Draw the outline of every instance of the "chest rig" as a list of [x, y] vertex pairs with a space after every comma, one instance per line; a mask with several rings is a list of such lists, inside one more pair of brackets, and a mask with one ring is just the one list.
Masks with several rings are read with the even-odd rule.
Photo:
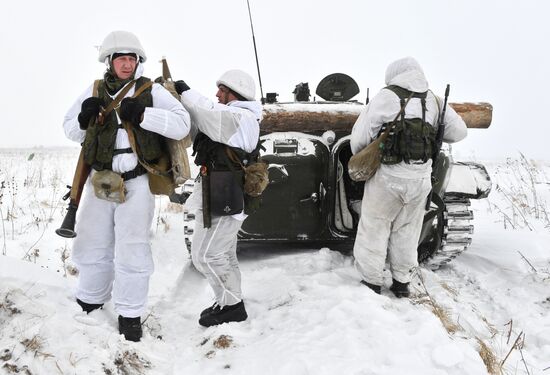
[[[419, 98], [421, 102], [422, 110], [422, 118], [405, 118], [404, 112], [397, 120], [384, 145], [381, 162], [384, 164], [397, 164], [404, 160], [407, 164], [420, 161], [423, 163], [427, 162], [431, 157], [435, 146], [436, 134], [436, 130], [430, 123], [425, 121], [427, 92], [419, 93], [410, 91], [394, 85], [385, 87], [393, 92], [399, 97], [402, 109], [408, 97]], [[392, 123], [384, 123], [378, 135], [380, 135]]]
[[[259, 155], [259, 148], [251, 153], [248, 153], [240, 148], [232, 147], [226, 145], [212, 140], [206, 135], [203, 133], [198, 133], [193, 144], [193, 156], [195, 156], [194, 163], [198, 166], [206, 166], [211, 171], [225, 171], [242, 168], [238, 162], [246, 166]], [[236, 156], [238, 160], [231, 160], [227, 157], [226, 148], [231, 149]]]
[[[84, 160], [96, 170], [112, 169], [112, 162], [114, 155], [133, 152], [131, 148], [123, 149], [115, 149], [116, 139], [118, 130], [123, 128], [118, 119], [116, 111], [111, 111], [103, 120], [102, 124], [96, 123], [88, 127], [83, 145], [84, 156]], [[159, 134], [144, 129], [137, 125], [134, 129], [136, 141], [139, 147], [140, 158], [148, 162], [154, 162], [162, 155], [162, 144], [163, 140]], [[114, 99], [108, 94], [104, 80], [100, 80], [98, 88], [98, 97], [102, 99], [106, 108]], [[153, 107], [152, 89], [149, 87], [142, 92], [137, 98], [146, 107]], [[136, 81], [135, 88], [136, 92], [142, 86], [151, 80], [145, 77], [141, 77]]]

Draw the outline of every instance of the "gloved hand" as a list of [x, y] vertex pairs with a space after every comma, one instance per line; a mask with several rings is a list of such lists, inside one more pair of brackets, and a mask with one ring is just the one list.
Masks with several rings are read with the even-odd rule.
[[145, 106], [136, 98], [124, 98], [121, 102], [120, 107], [120, 111], [119, 115], [121, 120], [130, 122], [132, 125], [137, 126], [141, 123], [142, 116], [145, 110]]
[[90, 97], [83, 101], [81, 107], [81, 111], [78, 117], [78, 121], [82, 130], [86, 130], [88, 127], [91, 119], [97, 117], [100, 111], [101, 106], [104, 105], [103, 100], [97, 97]]
[[184, 92], [190, 89], [190, 88], [183, 80], [179, 80], [174, 82], [174, 85], [177, 93], [180, 95]]

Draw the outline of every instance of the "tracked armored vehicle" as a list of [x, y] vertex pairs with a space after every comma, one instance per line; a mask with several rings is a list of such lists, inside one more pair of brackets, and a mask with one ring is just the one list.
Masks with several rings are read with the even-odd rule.
[[[310, 96], [307, 84], [301, 83], [295, 87], [295, 102], [283, 103], [276, 102], [277, 94], [267, 94], [267, 102], [264, 106], [264, 118], [260, 126], [264, 149], [261, 157], [269, 163], [269, 185], [262, 195], [262, 205], [258, 211], [246, 219], [239, 234], [238, 248], [254, 246], [313, 248], [327, 247], [334, 250], [352, 251], [360, 213], [364, 182], [352, 182], [347, 172], [347, 164], [352, 155], [350, 147], [350, 133], [364, 103], [349, 100], [360, 92], [357, 85], [349, 76], [337, 73], [325, 77], [317, 87], [316, 94], [325, 100], [309, 100]], [[455, 161], [452, 157], [449, 145], [444, 145], [433, 169], [434, 192], [445, 204], [439, 208], [433, 202], [425, 215], [423, 227], [418, 245], [418, 259], [434, 269], [446, 263], [467, 249], [471, 242], [473, 230], [473, 213], [469, 208], [471, 199], [481, 199], [487, 197], [491, 188], [490, 178], [484, 166], [476, 163]], [[491, 123], [492, 107], [486, 103], [450, 104], [461, 115], [469, 127], [486, 128]], [[186, 214], [186, 243], [190, 249], [193, 215]]]

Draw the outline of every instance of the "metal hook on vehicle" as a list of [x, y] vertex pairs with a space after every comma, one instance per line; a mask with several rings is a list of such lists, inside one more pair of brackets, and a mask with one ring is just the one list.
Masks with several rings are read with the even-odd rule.
[[316, 193], [312, 193], [310, 197], [303, 199], [300, 200], [300, 203], [303, 203], [308, 201], [317, 202], [318, 200], [318, 194]]

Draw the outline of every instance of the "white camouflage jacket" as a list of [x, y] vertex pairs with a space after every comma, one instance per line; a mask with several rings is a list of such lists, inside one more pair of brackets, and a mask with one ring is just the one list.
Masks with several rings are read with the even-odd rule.
[[[399, 96], [387, 89], [382, 89], [362, 111], [353, 127], [350, 144], [354, 154], [360, 151], [376, 138], [383, 124], [393, 121], [401, 108]], [[386, 85], [396, 85], [414, 92], [424, 92], [428, 90], [428, 83], [420, 66], [413, 58], [405, 58], [396, 61], [388, 66], [386, 73]], [[443, 140], [448, 143], [460, 141], [467, 136], [467, 128], [461, 117], [455, 112], [453, 108], [447, 105], [444, 121], [445, 127]], [[382, 164], [380, 168], [386, 168], [389, 173], [395, 176], [405, 178], [422, 178], [429, 177], [431, 173], [431, 158], [426, 164], [408, 164], [404, 162], [393, 165]], [[441, 107], [444, 101], [429, 91], [426, 100], [426, 121], [437, 128]], [[420, 98], [411, 98], [405, 109], [405, 118], [422, 118], [422, 113]]]
[[[259, 124], [262, 118], [262, 104], [257, 101], [232, 101], [226, 105], [214, 102], [194, 90], [190, 89], [182, 93], [181, 101], [186, 110], [190, 113], [192, 128], [191, 133], [193, 138], [200, 131], [214, 141], [242, 149], [247, 152], [251, 152], [256, 148], [259, 137]], [[186, 202], [186, 209], [193, 211], [202, 208], [202, 194], [200, 188], [200, 184], [196, 184], [194, 192]], [[238, 220], [244, 220], [247, 216], [243, 212], [232, 216]]]

